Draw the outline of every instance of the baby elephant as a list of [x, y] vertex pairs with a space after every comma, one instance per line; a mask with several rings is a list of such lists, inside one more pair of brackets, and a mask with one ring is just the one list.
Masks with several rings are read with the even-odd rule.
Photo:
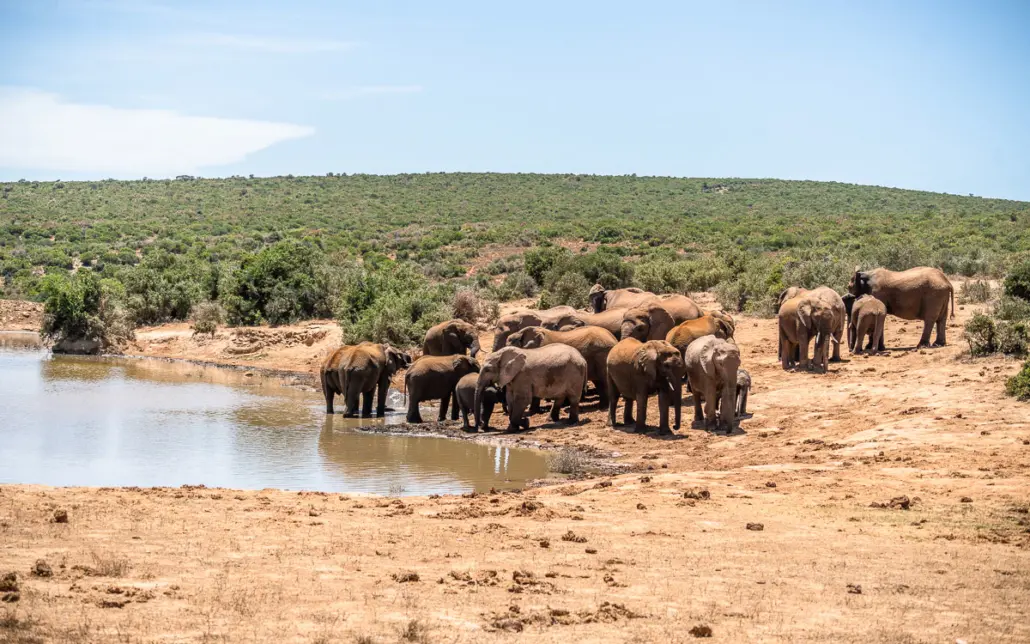
[[737, 369], [736, 400], [737, 418], [743, 417], [746, 413], [746, 406], [750, 388], [752, 383], [750, 373], [743, 369]]
[[[419, 402], [430, 400], [440, 400], [439, 421], [446, 420], [448, 405], [452, 397], [456, 398], [455, 391], [458, 381], [467, 374], [479, 372], [479, 366], [475, 359], [465, 355], [452, 355], [448, 356], [424, 356], [415, 361], [405, 374], [405, 385], [408, 397], [407, 423], [423, 423], [419, 408]], [[452, 411], [452, 421], [457, 419], [459, 410], [456, 399]]]
[[[455, 390], [458, 406], [461, 412], [464, 430], [474, 432], [480, 429], [480, 424], [469, 425], [469, 414], [472, 413], [475, 419], [475, 397], [479, 375], [475, 373], [471, 373], [464, 376], [459, 380]], [[481, 403], [480, 423], [484, 431], [490, 431], [489, 423], [495, 404], [500, 403], [507, 414], [506, 403], [504, 397], [505, 391], [493, 385], [489, 385], [484, 388]]]
[[850, 350], [855, 354], [863, 353], [862, 341], [868, 337], [868, 342], [865, 351], [880, 351], [884, 350], [883, 339], [884, 326], [887, 312], [885, 304], [873, 296], [867, 294], [855, 299], [854, 295], [848, 294], [843, 298], [847, 311], [848, 327], [848, 341]]

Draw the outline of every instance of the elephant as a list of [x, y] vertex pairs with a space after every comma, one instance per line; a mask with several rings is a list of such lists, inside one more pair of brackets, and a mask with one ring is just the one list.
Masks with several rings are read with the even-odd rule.
[[732, 338], [735, 331], [735, 325], [731, 316], [721, 311], [711, 311], [704, 313], [701, 317], [686, 321], [674, 327], [666, 336], [666, 340], [680, 351], [681, 356], [688, 345], [699, 338], [710, 335], [723, 339]]
[[750, 373], [742, 368], [738, 368], [737, 374], [736, 393], [736, 414], [739, 419], [746, 415], [746, 409], [747, 401], [752, 383]]
[[[679, 429], [681, 421], [681, 398], [682, 384], [686, 371], [683, 359], [678, 350], [663, 339], [643, 342], [631, 336], [620, 341], [609, 353], [607, 364], [609, 396], [608, 404], [609, 424], [616, 427], [616, 412], [619, 399], [625, 399], [623, 420], [626, 425], [635, 424], [635, 431], [640, 432], [646, 431], [647, 402], [650, 395], [657, 393], [659, 400], [659, 420], [658, 435], [670, 434], [668, 412], [670, 404], [674, 409], [674, 429]], [[632, 417], [635, 402], [637, 407], [636, 420]]]
[[523, 349], [515, 347], [505, 347], [489, 355], [485, 360], [479, 375], [475, 399], [476, 425], [479, 427], [484, 404], [486, 388], [492, 385], [501, 388], [506, 388], [506, 397], [509, 414], [508, 432], [529, 428], [529, 419], [524, 414], [533, 397], [553, 399], [550, 417], [553, 422], [558, 422], [561, 406], [566, 402], [570, 405], [569, 424], [576, 424], [579, 420], [579, 403], [587, 375], [587, 363], [577, 350], [564, 344], [553, 344], [534, 349]]
[[[479, 377], [477, 373], [471, 373], [464, 376], [458, 381], [455, 391], [458, 406], [461, 412], [463, 423], [463, 430], [468, 431], [476, 431], [480, 428], [478, 424], [474, 426], [469, 425], [469, 412], [475, 417], [475, 396]], [[483, 431], [490, 431], [489, 423], [495, 404], [500, 403], [504, 412], [507, 413], [507, 405], [504, 397], [505, 391], [489, 384], [484, 390], [482, 403], [483, 409], [481, 417]]]
[[571, 328], [582, 326], [593, 326], [602, 328], [610, 332], [617, 340], [620, 339], [623, 316], [625, 309], [619, 308], [610, 308], [598, 313], [587, 313], [579, 311], [575, 315], [574, 320], [575, 324], [560, 328], [567, 331]]
[[440, 400], [440, 406], [438, 420], [442, 422], [446, 419], [449, 401], [454, 398], [451, 420], [457, 420], [459, 410], [455, 392], [458, 381], [467, 374], [479, 372], [480, 368], [476, 360], [466, 355], [454, 355], [450, 356], [422, 356], [411, 365], [405, 375], [405, 386], [408, 398], [407, 423], [423, 423], [418, 406], [420, 402], [428, 400]]
[[672, 317], [675, 323], [679, 324], [689, 320], [696, 319], [702, 315], [702, 310], [698, 306], [690, 297], [679, 294], [667, 294], [658, 296], [658, 300], [662, 306]]
[[610, 309], [624, 309], [631, 308], [657, 296], [653, 293], [634, 287], [611, 290], [607, 290], [600, 284], [596, 284], [589, 290], [589, 300], [594, 314]]
[[378, 388], [377, 415], [384, 416], [386, 409], [386, 401], [391, 379], [395, 373], [412, 362], [409, 355], [387, 344], [363, 342], [357, 345], [347, 345], [337, 348], [323, 363], [320, 370], [320, 380], [326, 403], [326, 414], [334, 414], [334, 399], [336, 394], [344, 395], [346, 416], [356, 416], [358, 412], [358, 398], [362, 397], [362, 416], [371, 416], [373, 396]]
[[[834, 290], [827, 286], [820, 286], [814, 289], [807, 289], [795, 286], [785, 289], [778, 298], [778, 310], [789, 299], [811, 294], [825, 302], [833, 310], [834, 318], [831, 327], [831, 333], [836, 340], [833, 344], [831, 362], [840, 362], [840, 347], [847, 324], [848, 316], [846, 307], [840, 295]], [[798, 356], [795, 356], [794, 360], [798, 360]]]
[[809, 340], [814, 337], [816, 341], [813, 356], [817, 369], [826, 370], [830, 344], [838, 341], [832, 332], [835, 319], [835, 312], [824, 300], [812, 292], [808, 292], [787, 300], [781, 305], [778, 313], [779, 325], [779, 344], [781, 363], [784, 369], [788, 369], [798, 360], [802, 368], [809, 369], [808, 348]]
[[507, 345], [521, 348], [532, 349], [557, 343], [570, 346], [577, 350], [585, 360], [588, 367], [587, 380], [593, 383], [598, 392], [601, 406], [607, 405], [607, 358], [610, 351], [617, 343], [615, 337], [605, 329], [594, 326], [588, 326], [565, 331], [554, 331], [538, 327], [528, 327], [508, 336]]
[[741, 361], [738, 347], [730, 341], [712, 336], [705, 336], [687, 346], [683, 360], [686, 368], [688, 385], [693, 397], [695, 416], [695, 422], [704, 422], [705, 426], [726, 430], [728, 434], [734, 431], [737, 422], [735, 405], [739, 370]]
[[576, 317], [578, 313], [574, 308], [567, 306], [558, 306], [543, 311], [533, 310], [519, 311], [500, 317], [495, 326], [492, 351], [497, 351], [506, 346], [507, 337], [517, 331], [530, 326], [541, 326], [552, 329], [574, 328], [583, 325]]
[[868, 343], [864, 350], [869, 351], [878, 351], [881, 346], [885, 321], [887, 313], [885, 304], [870, 295], [864, 295], [856, 299], [854, 295], [849, 293], [842, 297], [847, 311], [848, 327], [848, 343], [850, 351], [855, 354], [863, 353], [862, 343], [868, 336]]
[[[917, 267], [908, 270], [895, 272], [884, 268], [878, 268], [868, 271], [856, 270], [849, 283], [849, 292], [856, 297], [869, 294], [884, 303], [887, 314], [906, 320], [923, 320], [924, 328], [917, 348], [930, 346], [931, 329], [936, 325], [936, 338], [932, 346], [944, 346], [946, 342], [946, 332], [949, 298], [951, 303], [951, 317], [955, 312], [953, 286], [941, 270], [930, 267]], [[877, 349], [884, 350], [882, 335]]]
[[465, 354], [467, 350], [474, 359], [480, 350], [478, 331], [475, 326], [461, 319], [452, 319], [433, 326], [426, 333], [423, 345], [423, 355], [438, 356]]

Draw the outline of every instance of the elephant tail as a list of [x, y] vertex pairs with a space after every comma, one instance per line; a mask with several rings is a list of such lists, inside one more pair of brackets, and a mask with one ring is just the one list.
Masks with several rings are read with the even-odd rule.
[[951, 307], [951, 318], [954, 319], [955, 315], [954, 291], [954, 287], [952, 285], [950, 289]]

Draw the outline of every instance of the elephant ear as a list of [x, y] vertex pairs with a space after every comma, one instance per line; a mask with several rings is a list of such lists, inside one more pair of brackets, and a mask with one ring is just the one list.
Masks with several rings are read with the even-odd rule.
[[797, 308], [797, 316], [802, 326], [808, 328], [811, 326], [812, 310], [812, 306], [810, 302], [801, 302]]
[[526, 354], [520, 351], [509, 351], [501, 358], [500, 365], [500, 370], [497, 382], [498, 387], [505, 387], [519, 374], [525, 365], [527, 357]]
[[718, 330], [717, 337], [721, 337], [723, 339], [728, 339], [732, 338], [735, 330], [732, 323], [722, 318], [716, 318], [716, 323]]
[[655, 381], [657, 378], [657, 370], [658, 352], [656, 347], [649, 343], [646, 344], [638, 350], [635, 359], [635, 365], [638, 371], [645, 375], [649, 381]]

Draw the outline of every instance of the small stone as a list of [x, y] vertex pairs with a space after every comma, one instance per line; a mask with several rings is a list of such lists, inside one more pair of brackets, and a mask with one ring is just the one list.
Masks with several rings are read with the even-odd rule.
[[541, 539], [539, 542], [540, 547], [543, 548], [550, 548], [550, 541], [547, 539]]
[[710, 500], [710, 493], [707, 489], [701, 488], [692, 488], [684, 492], [683, 498], [699, 500]]
[[862, 594], [862, 589], [861, 585], [857, 584], [852, 584], [848, 583], [846, 588], [849, 594]]
[[972, 498], [968, 497], [969, 496], [964, 496], [960, 498], [960, 502], [963, 503], [970, 503], [973, 501]]
[[639, 510], [646, 510], [646, 505], [642, 503], [638, 503], [635, 507]]
[[1, 577], [0, 578], [0, 592], [15, 592], [19, 591], [19, 587], [16, 572], [10, 572]]
[[596, 554], [597, 552], [596, 548], [586, 548], [585, 551], [588, 554]]
[[419, 575], [415, 572], [408, 571], [410, 572], [393, 573], [392, 577], [396, 583], [401, 583], [416, 582], [420, 581]]
[[660, 465], [662, 469], [666, 469], [668, 468], [668, 464], [667, 463], [664, 463]]
[[54, 523], [68, 523], [68, 515], [67, 510], [59, 509], [54, 511], [52, 519]]
[[689, 630], [689, 634], [696, 638], [711, 638], [713, 634], [712, 628], [704, 624], [696, 625]]
[[38, 559], [35, 563], [31, 571], [33, 575], [47, 578], [52, 577], [53, 574], [52, 569], [48, 563], [42, 559]]
[[764, 524], [760, 523], [753, 522], [749, 522], [746, 526], [746, 530], [757, 531], [764, 531]]
[[777, 486], [778, 485], [774, 482], [771, 481], [767, 482], [766, 482], [765, 486], [769, 488], [776, 488]]

